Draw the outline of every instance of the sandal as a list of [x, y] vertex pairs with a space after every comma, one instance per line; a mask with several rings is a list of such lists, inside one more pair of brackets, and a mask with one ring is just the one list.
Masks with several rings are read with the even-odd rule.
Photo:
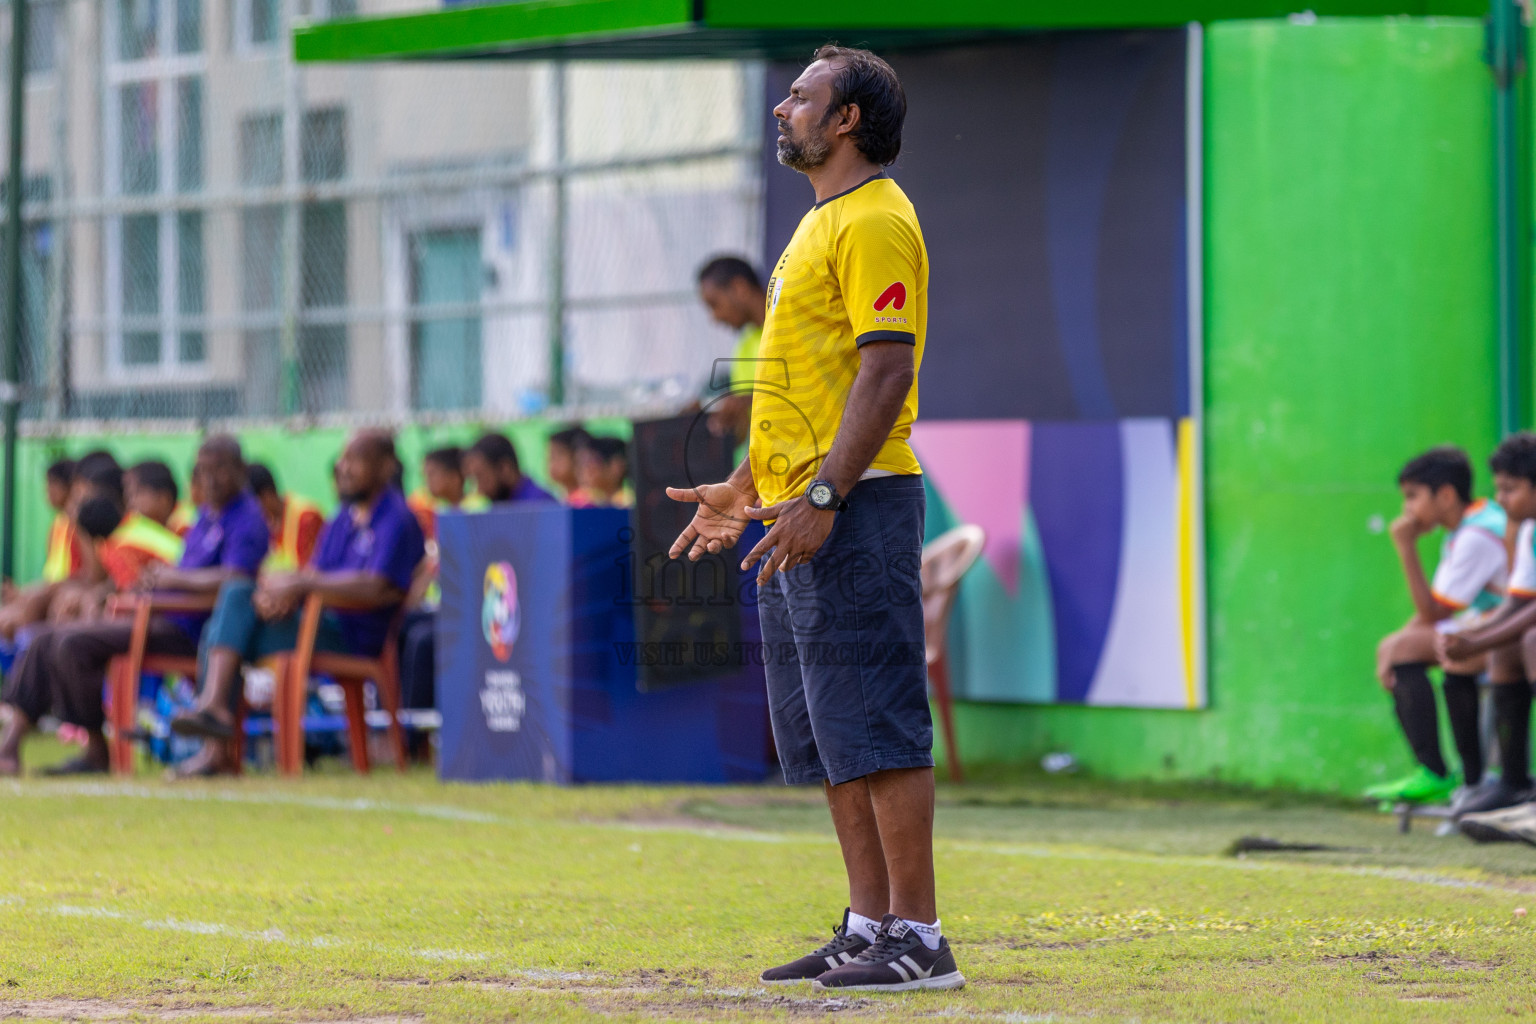
[[200, 711], [179, 713], [170, 721], [171, 730], [178, 735], [218, 739], [227, 739], [233, 735], [233, 726], [217, 718], [209, 711]]
[[69, 776], [107, 774], [109, 770], [108, 765], [96, 763], [85, 756], [79, 756], [68, 761], [42, 769], [41, 775], [51, 777], [64, 777]]

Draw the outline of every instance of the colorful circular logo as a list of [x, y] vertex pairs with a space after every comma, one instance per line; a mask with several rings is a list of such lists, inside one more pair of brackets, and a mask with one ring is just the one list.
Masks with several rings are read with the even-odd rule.
[[497, 562], [487, 565], [484, 580], [484, 593], [482, 607], [482, 627], [485, 638], [497, 660], [504, 662], [509, 659], [520, 630], [520, 609], [515, 569], [509, 562]]

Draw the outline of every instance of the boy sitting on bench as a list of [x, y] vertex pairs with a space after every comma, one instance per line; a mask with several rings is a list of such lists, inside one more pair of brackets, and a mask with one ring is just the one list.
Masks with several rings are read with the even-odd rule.
[[[1364, 797], [1384, 803], [1428, 803], [1448, 800], [1463, 780], [1470, 788], [1480, 783], [1484, 764], [1479, 729], [1477, 676], [1483, 671], [1485, 659], [1481, 654], [1460, 660], [1440, 659], [1436, 650], [1437, 635], [1475, 628], [1502, 601], [1508, 573], [1505, 512], [1498, 504], [1472, 498], [1472, 467], [1464, 451], [1454, 447], [1439, 447], [1411, 459], [1397, 478], [1403, 497], [1403, 512], [1389, 528], [1415, 609], [1407, 625], [1384, 638], [1378, 648], [1377, 671], [1381, 684], [1392, 694], [1396, 715], [1419, 766], [1405, 777], [1367, 788]], [[1437, 662], [1444, 671], [1443, 693], [1462, 772], [1450, 770], [1441, 752], [1437, 704], [1428, 669]], [[1416, 546], [1419, 538], [1440, 527], [1446, 530], [1440, 560], [1432, 581], [1427, 578]]]

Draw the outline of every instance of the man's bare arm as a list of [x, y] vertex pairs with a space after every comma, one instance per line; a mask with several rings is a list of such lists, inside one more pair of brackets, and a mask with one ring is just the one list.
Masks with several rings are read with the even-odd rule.
[[915, 380], [914, 345], [894, 341], [879, 341], [866, 344], [860, 350], [860, 367], [852, 386], [839, 429], [820, 473], [842, 495], [846, 496], [867, 469], [889, 437]]
[[1524, 634], [1536, 626], [1536, 600], [1512, 597], [1502, 607], [1495, 621], [1479, 629], [1456, 635], [1447, 639], [1463, 641], [1456, 647], [1459, 658], [1477, 654], [1518, 641]]
[[1451, 617], [1457, 610], [1436, 599], [1429, 581], [1424, 571], [1417, 547], [1417, 539], [1423, 534], [1405, 515], [1392, 523], [1391, 536], [1402, 567], [1417, 616], [1424, 622], [1433, 623]]
[[181, 569], [169, 566], [148, 569], [141, 579], [143, 589], [182, 591], [194, 593], [210, 593], [218, 591], [224, 583], [237, 578], [245, 578], [246, 574], [232, 567], [218, 566], [195, 569]]

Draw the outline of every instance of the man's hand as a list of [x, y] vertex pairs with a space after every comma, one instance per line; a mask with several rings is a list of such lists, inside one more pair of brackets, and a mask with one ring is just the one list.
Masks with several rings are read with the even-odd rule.
[[1389, 528], [1389, 534], [1394, 543], [1400, 546], [1411, 546], [1416, 543], [1419, 537], [1428, 532], [1415, 520], [1406, 515], [1399, 515], [1391, 524]]
[[253, 597], [253, 606], [261, 618], [268, 621], [280, 620], [294, 613], [309, 591], [309, 580], [303, 572], [285, 572], [263, 576]]
[[1470, 637], [1455, 633], [1441, 633], [1436, 636], [1435, 645], [1436, 651], [1442, 663], [1465, 661], [1483, 652]]
[[289, 617], [297, 611], [301, 600], [297, 597], [279, 596], [267, 591], [259, 591], [252, 596], [252, 605], [259, 617], [265, 621], [278, 621]]
[[693, 518], [669, 550], [669, 557], [674, 559], [686, 554], [690, 561], [696, 561], [706, 553], [716, 554], [727, 548], [734, 547], [749, 521], [746, 510], [759, 499], [754, 489], [727, 482], [688, 488], [667, 487], [667, 497], [680, 502], [695, 502], [699, 506]]
[[141, 571], [133, 587], [134, 591], [144, 593], [150, 592], [160, 589], [161, 580], [166, 576], [170, 567], [164, 563], [156, 562], [148, 565]]
[[746, 515], [755, 520], [775, 520], [774, 524], [743, 561], [742, 570], [747, 569], [761, 558], [757, 581], [760, 586], [766, 583], [775, 572], [786, 571], [811, 560], [830, 534], [836, 519], [835, 511], [817, 509], [800, 496], [767, 508], [747, 508]]

